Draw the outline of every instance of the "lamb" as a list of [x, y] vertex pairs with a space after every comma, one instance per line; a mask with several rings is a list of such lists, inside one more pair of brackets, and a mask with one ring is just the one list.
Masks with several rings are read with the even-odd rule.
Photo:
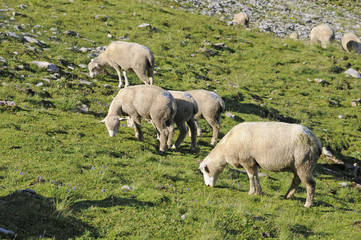
[[313, 203], [316, 183], [312, 174], [322, 150], [321, 143], [313, 133], [307, 128], [301, 125], [276, 122], [244, 122], [232, 128], [200, 164], [200, 169], [203, 174], [206, 185], [213, 187], [216, 183], [220, 174], [228, 163], [236, 167], [243, 167], [247, 172], [250, 182], [250, 187], [249, 194], [261, 194], [262, 192], [258, 177], [258, 166], [268, 171], [290, 171], [294, 173], [294, 177], [291, 186], [285, 196], [286, 200], [292, 197], [301, 182], [305, 184], [307, 188], [307, 197], [305, 207], [311, 207]]
[[347, 33], [343, 35], [341, 39], [341, 43], [342, 47], [345, 51], [349, 52], [352, 50], [359, 54], [361, 53], [361, 42], [358, 36], [353, 33]]
[[202, 118], [206, 119], [213, 129], [213, 136], [211, 140], [211, 146], [216, 144], [220, 128], [220, 119], [221, 115], [225, 110], [225, 104], [222, 98], [216, 93], [211, 91], [203, 90], [191, 90], [187, 91], [196, 101], [198, 105], [198, 111], [195, 115], [195, 121], [197, 129], [197, 135], [200, 136], [201, 134], [201, 128], [198, 119], [202, 119]]
[[325, 48], [332, 43], [330, 42], [333, 41], [335, 39], [335, 35], [333, 30], [329, 25], [325, 24], [322, 24], [315, 27], [311, 30], [310, 35], [311, 42], [312, 44], [316, 44], [319, 42], [320, 42], [322, 47]]
[[182, 142], [187, 134], [188, 129], [185, 123], [189, 126], [191, 133], [191, 145], [190, 149], [193, 150], [197, 147], [197, 130], [195, 122], [194, 116], [198, 111], [198, 106], [196, 101], [189, 93], [181, 91], [169, 91], [176, 100], [177, 108], [177, 112], [175, 116], [174, 120], [180, 132], [180, 133], [175, 143], [171, 148], [177, 149]]
[[159, 152], [162, 153], [170, 146], [172, 140], [174, 127], [174, 118], [177, 111], [176, 101], [169, 92], [157, 86], [145, 85], [138, 85], [125, 88], [120, 90], [110, 105], [108, 113], [104, 120], [100, 121], [105, 123], [110, 136], [115, 137], [120, 125], [121, 116], [130, 116], [134, 123], [135, 137], [142, 142], [144, 138], [141, 127], [141, 118], [150, 119], [159, 136], [160, 143]]
[[238, 25], [242, 25], [244, 27], [248, 27], [249, 25], [249, 19], [246, 13], [241, 12], [241, 13], [236, 14], [233, 19], [232, 22]]
[[146, 84], [153, 85], [154, 65], [154, 57], [152, 51], [148, 48], [142, 45], [136, 43], [117, 41], [110, 43], [104, 52], [94, 59], [88, 64], [88, 68], [90, 73], [90, 77], [92, 78], [99, 73], [104, 73], [107, 66], [112, 66], [117, 72], [119, 80], [119, 85], [117, 86], [121, 89], [122, 85], [121, 69], [123, 73], [125, 80], [125, 88], [129, 85], [127, 74], [128, 71], [134, 71], [139, 78]]

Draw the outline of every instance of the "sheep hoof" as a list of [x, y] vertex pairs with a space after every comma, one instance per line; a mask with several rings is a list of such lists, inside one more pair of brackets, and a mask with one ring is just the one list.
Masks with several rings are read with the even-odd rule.
[[308, 208], [310, 208], [312, 205], [312, 203], [308, 202], [306, 202], [304, 206]]

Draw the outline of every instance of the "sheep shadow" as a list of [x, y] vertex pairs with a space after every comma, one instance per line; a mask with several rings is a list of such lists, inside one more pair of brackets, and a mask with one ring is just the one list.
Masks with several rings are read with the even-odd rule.
[[[45, 197], [38, 194], [25, 191], [19, 192], [18, 191], [6, 196], [0, 197], [0, 223], [3, 228], [13, 231], [16, 239], [35, 239], [44, 237], [58, 239], [67, 239], [81, 237], [85, 232], [89, 233], [89, 236], [95, 238], [99, 235], [97, 230], [88, 224], [67, 214], [62, 214], [56, 210], [54, 199]], [[1, 235], [0, 233], [0, 238], [5, 239], [11, 236]]]
[[86, 209], [92, 207], [107, 208], [117, 206], [127, 206], [140, 208], [145, 207], [154, 207], [155, 203], [151, 202], [143, 201], [136, 200], [134, 196], [132, 196], [129, 198], [120, 198], [112, 195], [102, 200], [89, 200], [81, 201], [74, 203], [71, 207], [74, 211], [78, 212], [82, 210], [82, 209]]
[[[260, 117], [262, 118], [266, 118], [270, 120], [275, 120], [288, 123], [300, 123], [300, 121], [294, 118], [288, 116], [284, 116], [279, 113], [279, 111], [273, 108], [269, 107], [265, 108], [255, 104], [249, 103], [240, 103], [240, 101], [243, 101], [244, 97], [239, 93], [236, 94], [238, 95], [227, 97], [222, 97], [226, 105], [226, 109], [230, 111], [234, 111], [239, 113], [255, 115]], [[239, 119], [235, 119], [235, 121], [242, 121], [242, 118], [237, 118]], [[252, 96], [256, 99], [260, 99], [260, 97], [256, 96]]]

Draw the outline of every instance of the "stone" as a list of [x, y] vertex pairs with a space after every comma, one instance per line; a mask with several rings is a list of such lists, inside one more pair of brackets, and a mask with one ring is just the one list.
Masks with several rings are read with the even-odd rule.
[[234, 119], [235, 117], [235, 115], [230, 112], [226, 112], [228, 113], [225, 113], [225, 116], [230, 117], [228, 118]]
[[5, 34], [9, 37], [22, 41], [24, 39], [22, 37], [17, 34], [13, 32], [7, 31], [5, 31]]
[[84, 79], [80, 79], [79, 82], [81, 84], [89, 86], [93, 86], [95, 84], [93, 82], [82, 80]]
[[0, 101], [0, 106], [3, 106], [16, 107], [17, 105], [15, 101]]
[[348, 70], [344, 72], [346, 75], [356, 78], [361, 78], [361, 76], [359, 72], [351, 68], [348, 69]]
[[87, 105], [80, 103], [77, 107], [78, 111], [85, 114], [89, 112], [89, 107]]
[[43, 68], [47, 68], [45, 69], [49, 72], [55, 73], [59, 72], [59, 68], [54, 64], [48, 62], [38, 61], [33, 61], [32, 63], [37, 65], [38, 67]]
[[151, 25], [147, 23], [143, 23], [137, 26], [140, 28], [151, 27]]
[[132, 187], [128, 186], [129, 185], [125, 185], [120, 188], [123, 190], [132, 190]]

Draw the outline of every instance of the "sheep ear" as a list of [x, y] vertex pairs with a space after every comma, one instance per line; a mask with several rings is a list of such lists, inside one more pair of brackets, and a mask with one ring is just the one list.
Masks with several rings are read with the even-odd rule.
[[105, 123], [105, 119], [102, 120], [97, 123]]

